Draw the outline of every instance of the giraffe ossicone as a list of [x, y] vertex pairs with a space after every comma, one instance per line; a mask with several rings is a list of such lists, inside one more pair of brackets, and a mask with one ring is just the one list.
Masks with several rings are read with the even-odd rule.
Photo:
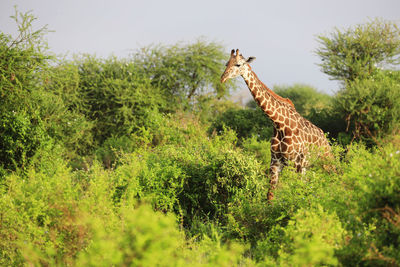
[[248, 64], [254, 61], [255, 57], [244, 58], [237, 48], [236, 52], [232, 49], [229, 61], [227, 62], [225, 70], [221, 77], [221, 82], [223, 83], [230, 79], [240, 76], [242, 76], [256, 102], [268, 117], [272, 120], [274, 128], [274, 133], [271, 142], [271, 162], [269, 171], [270, 173], [270, 187], [268, 193], [268, 200], [274, 199], [274, 191], [278, 182], [279, 174], [283, 168], [289, 161], [293, 161], [297, 172], [304, 173], [307, 165], [307, 155], [310, 150], [310, 146], [317, 146], [323, 149], [327, 155], [330, 151], [330, 145], [322, 130], [300, 115], [296, 110], [291, 100], [280, 96], [275, 93], [259, 80], [257, 76]]

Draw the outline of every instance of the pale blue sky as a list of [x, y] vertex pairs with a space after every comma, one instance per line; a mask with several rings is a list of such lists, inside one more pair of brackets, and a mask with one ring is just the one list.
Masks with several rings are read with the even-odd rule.
[[269, 86], [302, 83], [313, 86], [321, 91], [332, 93], [338, 89], [337, 83], [329, 80], [328, 76], [322, 73], [317, 65], [319, 58], [313, 53], [318, 46], [315, 35], [331, 33], [334, 27], [343, 28], [362, 23], [376, 17], [395, 21], [400, 25], [400, 0], [304, 0], [258, 1], [254, 0], [238, 1], [201, 0], [196, 1], [184, 0], [157, 1], [153, 0], [107, 0], [0, 0], [0, 30], [7, 33], [15, 33], [15, 26], [9, 16], [13, 14], [13, 6], [17, 5], [20, 11], [32, 10], [37, 19], [37, 27], [48, 24], [49, 29], [56, 31], [47, 35], [50, 50], [58, 54], [89, 53], [104, 57], [111, 55], [127, 56], [131, 51], [150, 44], [173, 44], [181, 41], [192, 42], [202, 36], [206, 40], [220, 42], [228, 52], [233, 48], [239, 48], [244, 56], [254, 56], [258, 59], [253, 63], [253, 69], [262, 81]]

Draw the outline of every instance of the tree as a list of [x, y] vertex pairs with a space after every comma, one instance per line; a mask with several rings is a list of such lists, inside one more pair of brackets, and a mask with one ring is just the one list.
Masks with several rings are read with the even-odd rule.
[[320, 56], [322, 61], [320, 65], [323, 72], [329, 75], [333, 79], [342, 81], [342, 87], [335, 97], [334, 108], [336, 114], [342, 114], [343, 118], [347, 123], [347, 131], [351, 131], [354, 138], [365, 140], [370, 144], [376, 144], [379, 138], [383, 137], [398, 128], [400, 109], [400, 85], [399, 72], [389, 70], [400, 63], [400, 30], [394, 22], [385, 22], [377, 19], [367, 23], [341, 31], [336, 28], [330, 37], [318, 36], [321, 46], [316, 52]]
[[43, 35], [47, 32], [47, 28], [43, 27], [35, 31], [32, 30], [32, 23], [36, 18], [30, 13], [21, 13], [16, 10], [13, 18], [17, 25], [19, 34], [16, 38], [0, 32], [0, 147], [0, 169], [10, 170], [14, 170], [19, 167], [25, 167], [29, 160], [36, 152], [47, 137], [45, 133], [44, 126], [37, 109], [37, 101], [41, 97], [37, 90], [40, 79], [38, 72], [47, 67], [47, 60], [50, 58], [42, 52], [46, 48], [42, 40]]
[[295, 84], [292, 86], [275, 86], [274, 91], [279, 95], [283, 97], [288, 98], [292, 101], [295, 106], [296, 110], [304, 117], [309, 118], [313, 110], [319, 111], [326, 108], [330, 106], [332, 97], [324, 93], [318, 91], [313, 87], [301, 84]]
[[24, 13], [18, 12], [16, 8], [13, 18], [17, 25], [18, 29], [18, 36], [15, 38], [0, 31], [0, 112], [6, 112], [12, 106], [16, 112], [16, 109], [25, 109], [29, 107], [29, 95], [40, 82], [40, 77], [39, 72], [47, 67], [48, 61], [51, 57], [43, 52], [48, 48], [42, 38], [47, 32], [47, 27], [45, 26], [37, 30], [32, 30], [32, 24], [36, 19], [30, 12]]
[[94, 125], [92, 131], [94, 136], [94, 140], [97, 144], [101, 144], [108, 138], [115, 136], [128, 136], [142, 127], [151, 124], [147, 116], [152, 112], [165, 111], [167, 104], [167, 99], [161, 92], [160, 88], [151, 84], [151, 80], [146, 76], [142, 75], [133, 61], [113, 57], [106, 59], [97, 58], [86, 54], [83, 58], [77, 59], [73, 62], [78, 70], [78, 76], [79, 84], [77, 85], [78, 95], [82, 102], [76, 101], [75, 95], [67, 102], [71, 106], [78, 104], [78, 108]]
[[194, 101], [196, 96], [211, 92], [215, 97], [220, 98], [227, 94], [230, 85], [232, 88], [233, 82], [226, 85], [220, 83], [220, 77], [224, 70], [225, 60], [229, 57], [224, 51], [223, 46], [212, 42], [208, 43], [200, 40], [192, 44], [186, 45], [178, 44], [171, 46], [151, 46], [143, 48], [133, 55], [133, 60], [139, 71], [144, 75], [149, 77], [152, 81], [152, 85], [162, 89], [171, 97], [177, 98], [179, 102], [183, 103]]
[[[44, 37], [48, 31], [46, 26], [35, 30], [32, 25], [37, 18], [29, 12], [25, 13], [20, 12], [16, 9], [13, 17], [18, 29], [18, 36], [14, 37], [0, 32], [0, 170], [14, 170], [25, 167], [32, 162], [31, 159], [39, 152], [55, 143], [60, 144], [68, 149], [68, 154], [73, 154], [79, 150], [77, 146], [81, 147], [85, 144], [90, 143], [88, 131], [91, 127], [84, 117], [66, 106], [62, 97], [54, 88], [62, 85], [55, 85], [56, 76], [51, 65], [55, 63], [55, 58], [47, 51], [47, 44]], [[70, 80], [67, 76], [64, 80]]]
[[320, 47], [316, 50], [316, 54], [320, 57], [322, 61], [319, 65], [322, 71], [330, 76], [332, 80], [347, 81], [352, 81], [358, 78], [366, 78], [374, 73], [381, 68], [400, 63], [400, 32], [398, 27], [395, 23], [376, 19], [368, 23], [355, 26], [342, 31], [336, 28], [330, 36], [318, 36]]

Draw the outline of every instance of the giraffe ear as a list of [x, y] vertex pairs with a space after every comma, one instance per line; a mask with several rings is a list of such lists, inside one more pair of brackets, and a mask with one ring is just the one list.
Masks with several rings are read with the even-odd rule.
[[250, 63], [254, 61], [256, 58], [254, 57], [249, 57], [246, 61], [246, 63]]

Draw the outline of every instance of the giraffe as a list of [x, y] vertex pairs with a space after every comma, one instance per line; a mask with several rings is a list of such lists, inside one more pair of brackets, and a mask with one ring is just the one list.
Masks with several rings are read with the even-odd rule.
[[294, 161], [296, 172], [304, 174], [307, 166], [307, 155], [312, 144], [322, 148], [327, 155], [330, 151], [330, 146], [322, 130], [300, 115], [296, 110], [291, 100], [284, 98], [276, 94], [260, 81], [248, 63], [254, 61], [255, 57], [250, 57], [246, 59], [239, 53], [239, 49], [236, 49], [236, 56], [234, 50], [231, 51], [230, 58], [226, 65], [226, 69], [221, 77], [221, 82], [223, 83], [232, 78], [242, 76], [256, 102], [268, 117], [273, 121], [274, 131], [271, 141], [271, 160], [269, 172], [270, 176], [270, 187], [267, 196], [268, 201], [273, 200], [276, 187], [278, 182], [279, 174], [284, 166], [288, 165], [288, 161]]

